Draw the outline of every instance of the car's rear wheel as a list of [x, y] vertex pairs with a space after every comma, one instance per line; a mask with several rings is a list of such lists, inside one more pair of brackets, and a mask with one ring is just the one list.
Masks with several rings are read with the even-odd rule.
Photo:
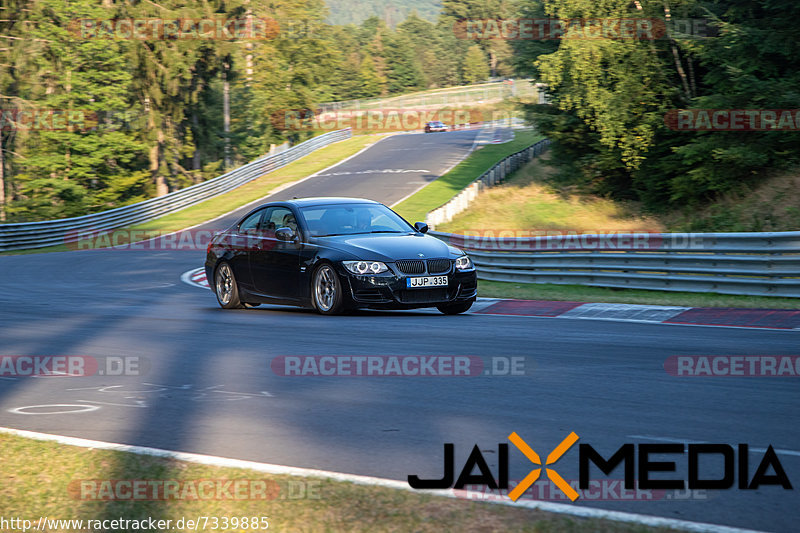
[[217, 267], [215, 275], [215, 281], [214, 286], [216, 296], [221, 307], [227, 309], [243, 308], [243, 304], [240, 300], [239, 295], [238, 286], [232, 269], [228, 263], [224, 262]]
[[344, 308], [344, 293], [341, 281], [331, 265], [326, 263], [321, 265], [316, 269], [312, 278], [312, 297], [315, 309], [322, 314], [338, 314], [342, 312]]
[[471, 308], [473, 301], [468, 301], [468, 302], [449, 304], [442, 305], [438, 305], [437, 308], [440, 312], [446, 315], [453, 315], [463, 313], [467, 311]]

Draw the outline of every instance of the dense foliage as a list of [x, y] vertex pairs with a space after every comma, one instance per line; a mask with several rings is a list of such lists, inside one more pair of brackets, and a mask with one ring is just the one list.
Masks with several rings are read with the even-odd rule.
[[777, 0], [640, 0], [524, 0], [524, 12], [563, 19], [645, 18], [664, 21], [691, 20], [700, 31], [678, 32], [687, 27], [674, 24], [669, 34], [653, 39], [564, 39], [553, 42], [517, 42], [515, 63], [519, 69], [539, 76], [548, 86], [552, 106], [530, 106], [529, 115], [556, 144], [552, 147], [564, 179], [583, 184], [587, 189], [613, 197], [640, 200], [652, 211], [691, 210], [727, 193], [740, 192], [757, 184], [773, 170], [797, 164], [800, 153], [800, 123], [781, 131], [676, 131], [667, 125], [678, 110], [798, 110], [800, 101], [800, 28], [796, 23], [800, 14], [800, 3]]
[[[749, 189], [774, 170], [797, 164], [800, 151], [800, 123], [790, 131], [675, 131], [673, 118], [680, 109], [780, 110], [800, 108], [800, 4], [776, 0], [444, 0], [439, 4], [404, 4], [408, 11], [395, 11], [378, 2], [339, 3], [332, 14], [321, 0], [280, 0], [268, 3], [245, 0], [165, 0], [157, 3], [127, 0], [5, 0], [0, 8], [0, 221], [38, 220], [90, 213], [130, 203], [196, 183], [268, 152], [272, 145], [303, 140], [310, 133], [289, 129], [282, 117], [287, 110], [312, 109], [319, 103], [381, 96], [482, 81], [491, 76], [532, 76], [547, 85], [551, 105], [529, 106], [528, 115], [554, 143], [552, 153], [564, 179], [611, 198], [639, 200], [652, 211], [695, 210], [715, 198]], [[649, 20], [668, 28], [653, 39], [605, 38], [464, 39], [457, 30], [462, 19], [514, 19]], [[257, 38], [102, 38], [82, 34], [80, 20], [248, 20], [252, 17], [266, 24]], [[333, 25], [325, 22], [344, 11], [358, 10], [361, 24]], [[689, 33], [676, 21], [700, 22]], [[19, 127], [24, 113], [33, 127]]]
[[[157, 3], [124, 0], [6, 0], [0, 9], [0, 221], [28, 221], [80, 215], [123, 205], [168, 192], [218, 175], [221, 171], [268, 153], [272, 145], [303, 140], [309, 133], [290, 129], [282, 118], [288, 110], [313, 109], [318, 103], [390, 95], [487, 79], [490, 57], [453, 34], [452, 20], [444, 16], [432, 22], [412, 12], [394, 27], [378, 16], [367, 18], [359, 25], [336, 26], [325, 22], [328, 13], [323, 0], [280, 0], [270, 3], [247, 0], [161, 0]], [[256, 21], [243, 39], [215, 29], [205, 34], [214, 38], [193, 37], [191, 24], [179, 39], [166, 31], [168, 21]], [[122, 31], [125, 20], [146, 22], [163, 21], [163, 25], [139, 38]]]

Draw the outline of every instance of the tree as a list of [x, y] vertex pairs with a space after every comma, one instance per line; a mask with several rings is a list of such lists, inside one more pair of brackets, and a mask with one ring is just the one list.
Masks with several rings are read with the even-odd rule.
[[490, 72], [486, 57], [484, 53], [478, 45], [472, 45], [469, 49], [464, 60], [463, 75], [464, 81], [468, 83], [475, 83], [481, 81], [485, 81], [488, 77]]
[[381, 94], [385, 80], [377, 73], [372, 56], [366, 54], [362, 60], [359, 71], [360, 83], [358, 97], [363, 98], [372, 97]]
[[551, 54], [535, 48], [519, 49], [547, 85], [554, 109], [532, 106], [529, 113], [543, 132], [554, 140], [555, 161], [595, 191], [616, 197], [642, 200], [649, 209], [660, 210], [681, 207], [692, 209], [726, 192], [746, 187], [769, 169], [795, 164], [800, 158], [800, 133], [780, 131], [747, 132], [671, 131], [665, 123], [666, 112], [683, 108], [710, 109], [794, 109], [797, 101], [797, 85], [800, 80], [800, 32], [794, 23], [800, 13], [800, 5], [774, 2], [751, 3], [732, 0], [719, 0], [701, 4], [693, 0], [677, 0], [671, 3], [649, 3], [612, 0], [600, 3], [589, 0], [552, 0], [546, 3], [546, 15], [563, 19], [671, 18], [680, 12], [682, 18], [708, 16], [709, 31], [719, 30], [713, 38], [698, 39], [672, 31], [657, 40], [565, 38]]
[[70, 26], [72, 20], [88, 18], [99, 18], [105, 15], [103, 8], [88, 0], [65, 3], [54, 0], [41, 0], [28, 6], [24, 36], [19, 43], [21, 55], [16, 58], [13, 75], [16, 81], [13, 89], [19, 97], [16, 109], [46, 117], [44, 128], [38, 121], [31, 127], [21, 125], [17, 132], [16, 151], [21, 156], [15, 164], [17, 187], [14, 204], [9, 207], [9, 213], [17, 218], [28, 218], [31, 212], [47, 212], [54, 216], [68, 216], [103, 209], [145, 197], [145, 176], [139, 169], [142, 146], [131, 131], [121, 127], [118, 118], [130, 111], [127, 96], [132, 80], [125, 58], [123, 44], [89, 39], [76, 39]]
[[[455, 24], [467, 21], [474, 21], [485, 22], [491, 20], [501, 20], [510, 18], [513, 12], [510, 1], [504, 0], [443, 0], [440, 23], [447, 26], [452, 30]], [[476, 43], [489, 58], [488, 63], [491, 77], [497, 76], [501, 72], [511, 72], [511, 67], [505, 62], [510, 60], [511, 50], [506, 39], [480, 39]]]

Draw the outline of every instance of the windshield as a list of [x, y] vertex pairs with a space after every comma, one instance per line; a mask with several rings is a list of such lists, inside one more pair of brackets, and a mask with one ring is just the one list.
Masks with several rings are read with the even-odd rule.
[[381, 204], [337, 204], [333, 205], [325, 205], [302, 208], [300, 210], [311, 236], [319, 237], [341, 235], [380, 233], [412, 233], [416, 230], [390, 209]]

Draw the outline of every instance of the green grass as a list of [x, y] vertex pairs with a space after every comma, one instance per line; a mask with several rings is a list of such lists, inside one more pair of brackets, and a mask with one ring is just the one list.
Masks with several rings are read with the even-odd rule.
[[512, 141], [502, 144], [492, 144], [483, 146], [474, 152], [447, 173], [435, 180], [413, 195], [393, 207], [399, 214], [411, 222], [424, 221], [428, 212], [444, 204], [470, 183], [502, 159], [534, 143], [542, 138], [540, 134], [527, 130], [517, 130]]
[[[143, 231], [147, 233], [142, 239], [161, 233], [176, 231], [202, 223], [242, 206], [260, 199], [274, 191], [277, 187], [294, 182], [326, 168], [354, 154], [383, 137], [377, 136], [357, 136], [327, 146], [283, 167], [258, 178], [227, 193], [207, 200], [182, 210], [135, 226], [116, 229], [121, 235], [129, 231]], [[60, 245], [45, 248], [4, 252], [0, 255], [13, 255], [74, 250], [77, 245]], [[119, 243], [128, 242], [124, 238]]]
[[[112, 520], [119, 518], [133, 520], [152, 518], [158, 520], [194, 519], [199, 516], [215, 517], [268, 517], [268, 531], [312, 532], [325, 531], [362, 531], [367, 532], [516, 531], [542, 533], [666, 533], [673, 530], [632, 525], [608, 521], [574, 518], [532, 510], [465, 500], [453, 499], [393, 489], [358, 485], [326, 479], [266, 474], [252, 470], [214, 467], [124, 452], [81, 448], [0, 434], [0, 455], [3, 459], [3, 467], [0, 471], [0, 514], [5, 518], [19, 517], [36, 522], [42, 515], [54, 519]], [[269, 499], [240, 499], [144, 501], [90, 501], [81, 497], [80, 480], [171, 480], [188, 481], [211, 480], [254, 480], [267, 482]], [[226, 531], [265, 531], [230, 527]], [[199, 531], [214, 531], [200, 526]]]
[[210, 199], [180, 211], [134, 226], [129, 229], [146, 230], [175, 231], [201, 223], [227, 213], [236, 208], [258, 200], [269, 194], [279, 186], [294, 182], [326, 168], [356, 153], [367, 146], [377, 141], [380, 137], [370, 136], [357, 136], [322, 148], [286, 166], [269, 173], [228, 193]]
[[[451, 222], [437, 226], [438, 231], [475, 235], [492, 232], [497, 236], [502, 231], [517, 231], [519, 236], [529, 236], [550, 231], [601, 232], [652, 231], [664, 231], [662, 224], [656, 219], [639, 215], [634, 208], [605, 199], [577, 193], [568, 189], [555, 190], [548, 181], [553, 172], [547, 153], [516, 172], [501, 185], [482, 193], [471, 204], [468, 210], [455, 217]], [[765, 296], [761, 297], [636, 289], [618, 289], [576, 285], [512, 283], [488, 281], [479, 281], [479, 296], [487, 297], [589, 302], [620, 303], [696, 307], [727, 307], [800, 309], [800, 299]]]
[[531, 284], [480, 280], [478, 289], [479, 297], [587, 302], [616, 303], [695, 307], [724, 307], [786, 309], [800, 309], [800, 299], [790, 298], [730, 295], [711, 293], [678, 292], [636, 289], [620, 289], [575, 285], [541, 284]]
[[526, 231], [529, 236], [531, 232], [568, 231], [592, 233], [625, 232], [661, 232], [665, 229], [656, 219], [642, 216], [629, 206], [604, 198], [555, 189], [547, 181], [555, 170], [547, 164], [550, 157], [545, 153], [520, 169], [499, 185], [483, 192], [470, 204], [469, 209], [458, 215], [450, 222], [437, 225], [436, 230], [450, 233], [477, 234], [489, 230], [496, 232], [503, 230]]

